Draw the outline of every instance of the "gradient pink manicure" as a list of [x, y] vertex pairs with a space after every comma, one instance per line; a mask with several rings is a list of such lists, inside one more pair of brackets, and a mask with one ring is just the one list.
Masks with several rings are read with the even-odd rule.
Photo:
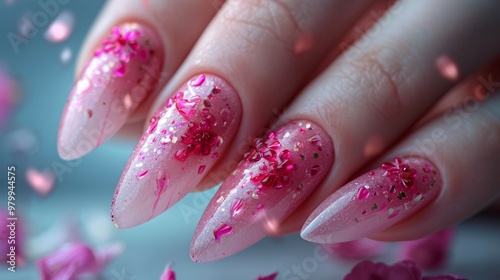
[[217, 260], [236, 253], [250, 246], [269, 234], [274, 232], [282, 221], [301, 205], [328, 173], [334, 160], [332, 143], [328, 135], [318, 126], [308, 121], [296, 121], [286, 125], [277, 131], [271, 133], [263, 139], [256, 139], [249, 153], [245, 154], [244, 159], [233, 173], [226, 180], [215, 195], [203, 215], [196, 229], [191, 248], [191, 258], [197, 262], [205, 262]]
[[439, 192], [442, 185], [441, 178], [433, 164], [421, 158], [412, 157], [403, 159], [397, 158], [392, 162], [383, 163], [381, 167], [365, 174], [352, 181], [327, 198], [308, 218], [302, 230], [301, 235], [306, 240], [318, 243], [335, 243], [351, 241], [376, 233], [404, 219], [413, 214], [433, 200]]
[[238, 95], [230, 85], [219, 77], [212, 75], [199, 75], [186, 83], [170, 98], [165, 103], [150, 120], [150, 125], [136, 147], [124, 170], [115, 193], [112, 204], [112, 219], [117, 227], [125, 228], [135, 226], [145, 222], [165, 211], [192, 190], [202, 179], [216, 162], [219, 155], [226, 149], [237, 130], [240, 121], [241, 107]]
[[164, 51], [158, 35], [148, 27], [142, 24], [134, 23], [125, 23], [113, 28], [108, 36], [99, 46], [83, 71], [79, 80], [75, 83], [64, 111], [59, 130], [58, 148], [61, 158], [69, 160], [78, 158], [86, 154], [114, 135], [126, 122], [128, 118], [143, 100], [157, 88], [164, 61]]

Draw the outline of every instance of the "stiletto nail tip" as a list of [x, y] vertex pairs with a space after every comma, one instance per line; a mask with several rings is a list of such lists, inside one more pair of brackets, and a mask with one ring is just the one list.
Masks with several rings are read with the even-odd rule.
[[143, 135], [124, 169], [116, 190], [113, 201], [114, 217], [118, 222], [120, 226], [134, 226], [150, 220], [168, 209], [186, 195], [204, 178], [208, 171], [217, 161], [219, 156], [228, 146], [237, 130], [241, 114], [241, 103], [235, 90], [222, 78], [209, 74], [202, 74], [194, 77], [184, 83], [165, 103], [150, 120], [150, 125]]
[[385, 229], [412, 215], [429, 203], [436, 197], [442, 184], [442, 180], [437, 169], [433, 164], [422, 158], [411, 157], [402, 159], [397, 158], [392, 162], [383, 163], [380, 168], [371, 171], [357, 178], [341, 188], [324, 201], [308, 218], [303, 228], [301, 235], [306, 240], [319, 243], [330, 243], [345, 242], [365, 237]]
[[69, 155], [67, 151], [59, 153], [66, 158], [77, 158], [91, 151], [116, 134], [147, 95], [155, 90], [160, 81], [160, 74], [164, 61], [164, 51], [158, 35], [150, 28], [142, 24], [131, 22], [115, 26], [100, 43], [96, 50], [72, 88], [68, 102], [65, 107], [59, 130], [59, 144], [66, 150], [75, 152]]

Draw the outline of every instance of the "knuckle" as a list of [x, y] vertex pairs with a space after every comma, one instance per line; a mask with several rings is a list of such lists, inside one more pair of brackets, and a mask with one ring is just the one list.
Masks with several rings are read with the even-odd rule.
[[297, 13], [295, 13], [295, 7], [300, 7], [303, 0], [288, 1], [282, 0], [248, 0], [246, 1], [228, 1], [228, 6], [221, 14], [221, 23], [231, 28], [227, 28], [232, 35], [240, 39], [243, 44], [238, 48], [246, 48], [258, 45], [271, 39], [282, 44], [286, 50], [291, 50], [296, 36], [300, 32], [301, 21]]
[[354, 93], [363, 102], [384, 120], [392, 118], [406, 108], [411, 97], [412, 92], [405, 90], [411, 82], [412, 77], [415, 72], [415, 65], [408, 49], [400, 45], [386, 43], [376, 48], [370, 47], [370, 50], [345, 59], [342, 71], [342, 79], [351, 80], [347, 83], [355, 88]]

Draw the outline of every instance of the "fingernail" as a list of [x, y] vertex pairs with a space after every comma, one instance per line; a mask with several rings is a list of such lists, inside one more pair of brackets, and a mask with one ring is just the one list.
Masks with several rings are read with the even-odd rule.
[[239, 98], [235, 90], [224, 80], [214, 75], [199, 75], [187, 82], [170, 98], [165, 103], [150, 120], [150, 125], [141, 138], [126, 166], [116, 189], [112, 204], [112, 219], [117, 227], [125, 228], [135, 226], [145, 222], [165, 211], [192, 190], [202, 179], [216, 162], [218, 158], [228, 146], [236, 132], [240, 121], [241, 107]]
[[308, 121], [295, 121], [261, 139], [255, 140], [251, 151], [245, 155], [244, 159], [237, 168], [225, 181], [207, 207], [196, 229], [191, 246], [191, 258], [196, 262], [205, 262], [217, 260], [234, 254], [250, 246], [269, 234], [275, 232], [280, 223], [305, 201], [305, 200], [319, 184], [330, 169], [334, 159], [331, 139], [320, 127]]
[[125, 23], [112, 28], [110, 33], [97, 47], [78, 80], [75, 82], [61, 120], [58, 139], [58, 150], [61, 157], [67, 160], [78, 158], [86, 154], [114, 135], [126, 122], [128, 118], [143, 100], [155, 90], [159, 82], [164, 61], [164, 52], [161, 41], [158, 36], [151, 28], [139, 23]]
[[383, 163], [381, 167], [365, 174], [352, 181], [327, 198], [308, 218], [301, 232], [301, 237], [309, 241], [317, 243], [336, 243], [356, 240], [378, 232], [412, 215], [433, 200], [441, 190], [442, 180], [437, 169], [432, 163], [424, 159], [415, 157], [397, 158], [392, 162]]

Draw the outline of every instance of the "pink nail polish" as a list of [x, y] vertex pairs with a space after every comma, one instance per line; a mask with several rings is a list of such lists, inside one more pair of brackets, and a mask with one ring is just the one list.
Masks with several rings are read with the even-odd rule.
[[126, 166], [116, 189], [112, 204], [112, 219], [117, 227], [124, 228], [135, 226], [145, 222], [165, 211], [192, 190], [202, 179], [216, 162], [220, 154], [227, 148], [238, 128], [241, 112], [241, 104], [237, 93], [225, 80], [213, 75], [199, 75], [187, 82], [170, 98], [165, 103], [150, 120], [150, 125], [136, 147]]
[[157, 34], [147, 26], [137, 23], [125, 23], [113, 28], [111, 32], [98, 47], [73, 87], [60, 124], [58, 142], [58, 149], [61, 157], [68, 160], [78, 158], [89, 152], [114, 135], [126, 122], [130, 115], [146, 97], [154, 92], [158, 86], [164, 61], [164, 52], [162, 44]]
[[255, 140], [251, 151], [245, 155], [244, 159], [233, 173], [228, 177], [215, 195], [205, 211], [196, 229], [191, 246], [191, 258], [196, 262], [205, 262], [217, 260], [234, 254], [250, 246], [269, 234], [275, 231], [281, 222], [303, 203], [329, 171], [334, 160], [332, 143], [329, 136], [318, 126], [308, 121], [295, 121], [261, 139]]
[[391, 226], [413, 214], [433, 200], [441, 189], [442, 181], [437, 169], [433, 164], [422, 158], [411, 157], [402, 159], [396, 158], [393, 162], [383, 163], [381, 167], [365, 174], [352, 181], [327, 198], [310, 216], [306, 222], [301, 232], [302, 239], [318, 243], [335, 243], [351, 241], [373, 234]]

